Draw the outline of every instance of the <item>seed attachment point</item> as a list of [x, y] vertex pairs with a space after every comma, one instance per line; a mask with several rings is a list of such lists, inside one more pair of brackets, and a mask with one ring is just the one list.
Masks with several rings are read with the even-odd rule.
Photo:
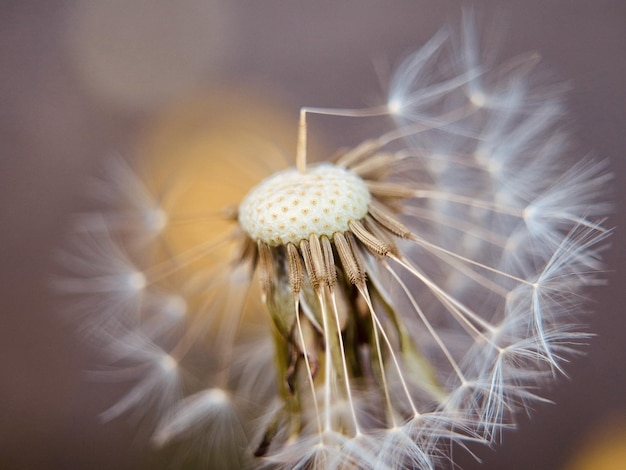
[[290, 243], [297, 245], [303, 240], [309, 240], [312, 235], [318, 238], [325, 236], [331, 239], [335, 233], [348, 231], [350, 221], [363, 219], [368, 212], [371, 196], [365, 181], [349, 170], [330, 164], [310, 165], [304, 173], [294, 168], [277, 173], [259, 184], [248, 193], [239, 208], [239, 222], [244, 231], [254, 240], [263, 242], [271, 246], [278, 246]]

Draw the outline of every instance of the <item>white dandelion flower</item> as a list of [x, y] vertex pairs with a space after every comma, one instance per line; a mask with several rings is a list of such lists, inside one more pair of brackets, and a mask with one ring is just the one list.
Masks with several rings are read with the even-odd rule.
[[[170, 173], [157, 189], [119, 163], [97, 187], [106, 209], [79, 219], [72, 250], [64, 258], [72, 274], [57, 284], [77, 299], [89, 335], [103, 349], [108, 373], [135, 383], [104, 416], [109, 419], [137, 409], [154, 411], [153, 443], [164, 447], [191, 440], [197, 444], [198, 458], [213, 468], [409, 468], [432, 469], [448, 465], [451, 445], [498, 442], [503, 429], [515, 426], [515, 418], [541, 400], [541, 387], [563, 373], [567, 361], [588, 336], [578, 317], [584, 308], [583, 289], [599, 282], [602, 247], [610, 232], [602, 225], [610, 206], [604, 198], [609, 175], [605, 162], [585, 158], [572, 164], [572, 147], [561, 123], [563, 106], [554, 88], [533, 91], [536, 55], [525, 55], [498, 67], [479, 52], [474, 22], [468, 14], [460, 38], [444, 30], [399, 66], [392, 80], [387, 104], [362, 111], [303, 108], [295, 166], [275, 169], [252, 153], [211, 158], [207, 180], [188, 182], [175, 191]], [[389, 115], [396, 126], [323, 163], [307, 163], [306, 116], [311, 113], [351, 116]], [[203, 185], [206, 196], [191, 208], [182, 203], [196, 185]], [[202, 227], [191, 236], [179, 236], [179, 230], [197, 223]]]

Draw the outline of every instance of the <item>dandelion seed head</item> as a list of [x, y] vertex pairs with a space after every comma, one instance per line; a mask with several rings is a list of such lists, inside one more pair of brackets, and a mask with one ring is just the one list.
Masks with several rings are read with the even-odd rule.
[[310, 166], [304, 174], [292, 168], [278, 173], [265, 180], [250, 191], [241, 204], [239, 210], [239, 223], [253, 240], [260, 240], [271, 246], [282, 245], [288, 243], [298, 243], [302, 240], [307, 240], [311, 235], [332, 237], [335, 232], [343, 233], [349, 231], [349, 222], [353, 220], [361, 220], [367, 213], [371, 197], [365, 182], [359, 177], [348, 170], [329, 164], [322, 164], [315, 166]]
[[[238, 139], [239, 132], [186, 132], [204, 127], [183, 125], [182, 137], [158, 145], [156, 179], [148, 186], [125, 165], [116, 164], [98, 187], [105, 210], [83, 216], [74, 236], [78, 241], [64, 259], [72, 275], [58, 284], [69, 295], [75, 295], [91, 336], [104, 351], [106, 371], [120, 365], [119, 377], [133, 381], [127, 394], [103, 414], [108, 420], [136, 410], [155, 409], [153, 442], [163, 447], [193, 440], [207, 468], [274, 468], [320, 470], [346, 468], [433, 469], [449, 459], [452, 443], [499, 442], [503, 430], [514, 425], [516, 416], [541, 401], [539, 387], [559, 374], [576, 345], [587, 338], [576, 319], [581, 310], [580, 290], [599, 281], [601, 246], [611, 232], [602, 225], [609, 206], [602, 191], [609, 178], [605, 164], [587, 159], [562, 171], [570, 155], [568, 139], [560, 134], [560, 99], [543, 93], [539, 101], [527, 85], [537, 57], [521, 56], [499, 70], [493, 63], [482, 64], [474, 24], [466, 17], [460, 48], [444, 30], [402, 63], [392, 78], [387, 104], [359, 111], [302, 107], [295, 169], [277, 158], [264, 158], [261, 140]], [[306, 163], [306, 112], [348, 117], [392, 115], [394, 127], [336, 154], [333, 163]], [[188, 154], [193, 176], [172, 184], [181, 162], [170, 157]], [[245, 99], [245, 116], [252, 103]]]

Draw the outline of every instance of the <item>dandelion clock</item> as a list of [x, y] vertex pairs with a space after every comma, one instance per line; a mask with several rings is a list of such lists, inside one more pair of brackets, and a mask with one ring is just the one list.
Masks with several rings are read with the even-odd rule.
[[[154, 141], [159, 156], [134, 168], [122, 159], [111, 159], [90, 187], [101, 209], [78, 215], [61, 261], [66, 273], [56, 280], [56, 288], [67, 296], [79, 333], [100, 355], [100, 376], [128, 383], [128, 389], [100, 415], [105, 420], [128, 419], [150, 432], [150, 444], [159, 449], [185, 449], [172, 462], [184, 468], [190, 455], [202, 469], [430, 469], [453, 468], [452, 448], [499, 443], [505, 430], [515, 427], [516, 418], [545, 400], [543, 391], [567, 372], [567, 362], [582, 350], [590, 335], [584, 324], [585, 288], [601, 283], [601, 253], [610, 232], [603, 223], [610, 210], [605, 192], [611, 178], [604, 161], [591, 157], [578, 158], [563, 124], [564, 109], [558, 85], [541, 82], [537, 55], [527, 54], [497, 63], [481, 52], [473, 18], [468, 13], [457, 33], [444, 29], [398, 65], [390, 79], [387, 101], [362, 109], [302, 108], [299, 121], [279, 125], [293, 131], [291, 157], [256, 137], [232, 134], [226, 118], [211, 130], [194, 128], [186, 138]], [[381, 120], [389, 125], [349, 149], [316, 149], [328, 156], [323, 161], [311, 160], [311, 117], [316, 119]], [[251, 123], [274, 118], [246, 114]], [[176, 124], [166, 131], [176, 135]]]

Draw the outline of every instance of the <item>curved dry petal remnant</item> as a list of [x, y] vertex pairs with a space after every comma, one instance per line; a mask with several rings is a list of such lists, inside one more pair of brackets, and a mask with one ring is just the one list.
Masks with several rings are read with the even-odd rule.
[[[588, 336], [575, 315], [583, 311], [582, 288], [600, 283], [601, 253], [610, 232], [602, 224], [610, 208], [604, 192], [610, 177], [604, 162], [588, 158], [571, 165], [569, 139], [560, 124], [562, 105], [553, 87], [535, 91], [529, 88], [537, 57], [526, 55], [499, 68], [480, 62], [471, 20], [464, 22], [463, 48], [450, 52], [448, 33], [440, 33], [399, 67], [393, 79], [387, 105], [362, 111], [303, 108], [300, 130], [306, 132], [306, 112], [351, 116], [389, 114], [396, 126], [324, 163], [306, 164], [306, 135], [302, 133], [294, 168], [269, 168], [255, 152], [215, 154], [206, 171], [211, 182], [194, 204], [178, 204], [205, 182], [201, 174], [177, 188], [168, 173], [157, 190], [118, 161], [95, 187], [106, 209], [77, 217], [72, 247], [62, 258], [71, 274], [56, 283], [76, 300], [76, 311], [82, 314], [81, 332], [102, 349], [108, 377], [133, 381], [130, 391], [103, 415], [107, 418], [137, 412], [153, 417], [154, 442], [162, 447], [197, 441], [196, 457], [211, 468], [439, 468], [450, 463], [447, 452], [452, 442], [495, 442], [516, 416], [541, 400], [539, 387], [562, 373], [566, 359]], [[202, 226], [189, 238], [178, 235], [194, 224]], [[228, 200], [230, 186], [237, 198]], [[448, 67], [434, 66], [448, 59]]]

